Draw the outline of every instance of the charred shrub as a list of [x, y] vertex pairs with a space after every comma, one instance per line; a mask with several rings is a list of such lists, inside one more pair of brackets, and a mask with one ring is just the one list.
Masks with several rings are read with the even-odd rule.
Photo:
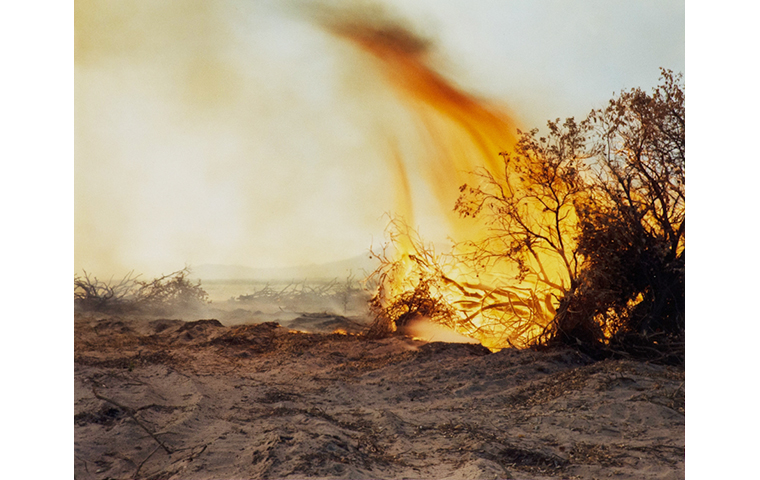
[[[477, 331], [489, 330], [486, 336], [501, 347], [564, 344], [601, 356], [621, 354], [657, 359], [682, 357], [685, 325], [684, 306], [685, 250], [685, 96], [682, 76], [662, 69], [661, 84], [650, 93], [637, 88], [623, 92], [611, 100], [606, 108], [592, 111], [584, 120], [549, 121], [547, 136], [538, 136], [538, 129], [520, 133], [514, 152], [502, 152], [504, 172], [475, 171], [476, 185], [463, 185], [454, 209], [464, 218], [480, 218], [486, 235], [457, 244], [456, 270], [473, 272], [476, 279], [491, 274], [497, 284], [452, 281], [437, 258], [426, 258], [424, 272], [443, 272], [438, 278], [456, 287], [443, 297], [464, 322], [477, 317]], [[392, 324], [420, 310], [437, 310], [436, 293], [423, 282], [396, 294], [385, 294], [383, 309]], [[400, 270], [401, 276], [389, 269], [388, 276], [415, 279], [418, 269]]]
[[406, 326], [412, 321], [419, 318], [426, 318], [437, 323], [453, 327], [457, 317], [457, 311], [444, 297], [447, 283], [453, 282], [443, 272], [447, 260], [442, 256], [436, 254], [432, 245], [425, 245], [419, 237], [401, 218], [392, 219], [389, 230], [392, 245], [398, 250], [403, 250], [407, 252], [399, 256], [397, 250], [390, 254], [387, 250], [388, 245], [379, 252], [370, 252], [379, 262], [379, 266], [368, 278], [365, 282], [376, 286], [375, 293], [369, 302], [370, 311], [376, 317], [364, 334], [371, 338], [381, 338], [389, 335]]
[[439, 296], [432, 292], [435, 280], [431, 278], [422, 278], [413, 288], [393, 297], [389, 303], [383, 304], [380, 297], [376, 296], [370, 300], [370, 309], [375, 315], [375, 319], [368, 329], [367, 336], [378, 338], [386, 336], [407, 325], [413, 320], [420, 318], [428, 318], [443, 324], [450, 323], [446, 320], [451, 319], [455, 311]]
[[639, 355], [682, 355], [685, 323], [685, 122], [682, 78], [663, 70], [663, 83], [651, 94], [635, 89], [612, 100], [606, 109], [592, 112], [589, 118], [596, 126], [594, 157], [596, 175], [589, 202], [575, 207], [579, 220], [576, 253], [583, 259], [579, 276], [562, 299], [549, 336], [555, 341], [594, 347], [608, 346], [615, 351]]
[[194, 283], [188, 279], [189, 269], [185, 269], [144, 282], [130, 273], [117, 282], [102, 281], [83, 272], [83, 276], [74, 276], [74, 303], [76, 311], [85, 312], [118, 313], [143, 313], [164, 314], [188, 311], [202, 306], [208, 303], [208, 296], [201, 286], [200, 282]]

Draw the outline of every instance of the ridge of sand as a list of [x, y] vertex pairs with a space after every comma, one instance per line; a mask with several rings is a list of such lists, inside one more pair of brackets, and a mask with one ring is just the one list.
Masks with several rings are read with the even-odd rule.
[[486, 479], [504, 478], [529, 479], [558, 478], [677, 479], [684, 478], [684, 369], [625, 360], [595, 362], [572, 350], [537, 351], [504, 350], [493, 354], [478, 344], [423, 343], [403, 336], [371, 341], [352, 335], [295, 333], [274, 323], [227, 327], [215, 320], [190, 321], [78, 316], [75, 320], [75, 355], [74, 450], [76, 479], [306, 479], [374, 479], [409, 478]]

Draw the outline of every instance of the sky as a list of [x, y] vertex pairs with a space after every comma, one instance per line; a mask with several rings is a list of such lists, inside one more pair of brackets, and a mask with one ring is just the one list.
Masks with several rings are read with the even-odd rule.
[[[128, 1], [78, 0], [75, 5], [74, 138], [74, 269], [106, 277], [133, 271], [150, 276], [177, 270], [186, 265], [223, 264], [270, 268], [322, 263], [354, 257], [383, 242], [385, 227], [399, 200], [387, 159], [399, 145], [408, 153], [419, 132], [415, 120], [365, 53], [329, 32], [315, 19], [314, 1]], [[461, 90], [502, 105], [526, 129], [543, 126], [549, 118], [584, 117], [592, 108], [602, 107], [616, 92], [637, 86], [649, 90], [658, 82], [659, 67], [685, 72], [685, 18], [683, 1], [649, 1], [627, 2], [377, 0], [372, 2], [341, 1], [321, 2], [323, 16], [381, 17], [404, 27], [429, 44], [429, 65]], [[415, 219], [432, 238], [442, 236], [430, 211], [431, 197], [415, 179]]]

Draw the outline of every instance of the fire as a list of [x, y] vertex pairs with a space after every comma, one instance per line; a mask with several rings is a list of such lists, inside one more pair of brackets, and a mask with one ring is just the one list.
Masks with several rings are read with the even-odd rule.
[[462, 335], [454, 330], [433, 322], [425, 318], [420, 318], [411, 322], [404, 327], [402, 333], [410, 336], [415, 340], [430, 342], [467, 343], [478, 343], [478, 341], [470, 337]]
[[[428, 49], [425, 41], [394, 25], [369, 25], [358, 20], [332, 23], [327, 26], [334, 34], [349, 41], [376, 60], [378, 70], [403, 102], [416, 116], [429, 138], [428, 152], [416, 159], [428, 186], [436, 197], [444, 213], [442, 220], [449, 224], [451, 232], [470, 238], [473, 234], [471, 222], [464, 222], [451, 211], [458, 187], [470, 179], [470, 172], [479, 167], [497, 170], [500, 165], [499, 152], [512, 149], [516, 142], [517, 122], [505, 111], [456, 87], [428, 65]], [[402, 157], [397, 148], [388, 159], [390, 169], [395, 172], [398, 180], [396, 187], [398, 211], [407, 222], [413, 222], [413, 209], [408, 179], [411, 159]]]
[[[431, 66], [428, 44], [401, 27], [353, 18], [324, 21], [326, 28], [335, 35], [351, 43], [374, 60], [378, 71], [401, 101], [418, 120], [428, 138], [428, 149], [418, 158], [405, 158], [397, 148], [387, 160], [397, 180], [397, 217], [392, 221], [390, 229], [393, 251], [379, 253], [383, 266], [378, 273], [379, 283], [376, 306], [388, 311], [400, 306], [388, 329], [395, 330], [398, 324], [426, 316], [482, 343], [493, 350], [511, 345], [525, 346], [542, 333], [555, 312], [558, 293], [570, 282], [563, 273], [563, 259], [551, 254], [538, 254], [526, 268], [533, 273], [516, 280], [519, 273], [513, 265], [490, 264], [479, 268], [459, 261], [460, 255], [472, 252], [485, 237], [484, 224], [461, 218], [452, 208], [461, 185], [472, 181], [472, 172], [482, 168], [494, 175], [504, 171], [504, 162], [499, 154], [515, 150], [518, 124], [505, 108], [470, 94], [452, 84]], [[432, 246], [425, 245], [410, 227], [414, 213], [409, 179], [412, 164], [423, 177], [440, 206], [438, 223], [447, 225], [449, 237], [460, 242], [467, 240], [470, 244], [459, 243], [459, 251], [437, 256]], [[535, 218], [542, 219], [546, 215], [534, 204]]]

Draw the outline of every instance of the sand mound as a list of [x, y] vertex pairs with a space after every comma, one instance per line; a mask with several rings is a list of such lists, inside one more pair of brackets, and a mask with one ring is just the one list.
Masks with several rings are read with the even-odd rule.
[[602, 478], [675, 479], [684, 477], [684, 371], [678, 368], [621, 360], [596, 363], [571, 349], [545, 352], [506, 350], [493, 354], [477, 344], [426, 343], [402, 337], [368, 341], [354, 335], [298, 333], [274, 323], [226, 327], [214, 320], [182, 321], [77, 317], [75, 327], [75, 475], [82, 479], [160, 478], [164, 479], [279, 478]]

